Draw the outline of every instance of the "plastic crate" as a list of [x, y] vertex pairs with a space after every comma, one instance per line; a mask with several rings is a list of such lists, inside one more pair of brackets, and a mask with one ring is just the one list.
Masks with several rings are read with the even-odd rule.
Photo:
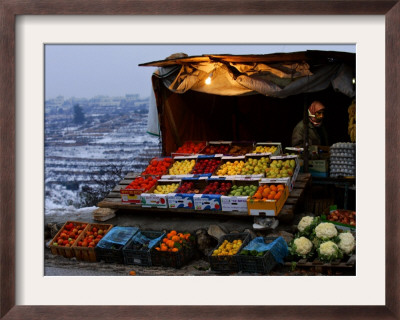
[[83, 229], [82, 233], [86, 231], [87, 228], [89, 223], [88, 222], [72, 221], [67, 221], [54, 237], [50, 243], [49, 247], [53, 255], [59, 255], [63, 256], [67, 258], [71, 258], [75, 256], [75, 254], [73, 250], [73, 244], [74, 246], [77, 242], [77, 237], [74, 242], [71, 246], [68, 247], [59, 245], [56, 245], [58, 246], [52, 244], [56, 241], [56, 240], [61, 234], [65, 230], [65, 226], [73, 222], [74, 226], [80, 225], [79, 226], [85, 225], [87, 226]]
[[[110, 230], [114, 232], [108, 232], [106, 236], [101, 239], [101, 240], [95, 248], [95, 252], [97, 261], [103, 261], [107, 263], [115, 263], [124, 264], [124, 258], [122, 249], [127, 243], [130, 239], [133, 236], [137, 233], [139, 229], [135, 227], [115, 227]], [[122, 234], [121, 238], [118, 234]]]
[[[262, 256], [240, 255], [240, 251], [241, 252], [245, 246], [242, 246], [237, 255], [235, 255], [240, 271], [251, 273], [269, 273], [278, 263], [270, 251], [265, 251], [265, 254]], [[267, 244], [273, 242], [278, 237], [265, 237], [263, 241]]]
[[114, 226], [110, 224], [94, 224], [90, 223], [87, 227], [79, 236], [77, 240], [73, 246], [72, 246], [76, 259], [80, 261], [96, 262], [97, 260], [95, 251], [95, 247], [88, 247], [78, 246], [78, 243], [84, 239], [88, 231], [92, 231], [92, 230], [95, 226], [97, 229], [102, 228], [100, 229], [106, 230], [103, 236], [107, 234], [109, 230]]
[[236, 233], [230, 234], [225, 235], [220, 238], [217, 246], [209, 253], [208, 258], [210, 264], [211, 270], [221, 272], [239, 272], [239, 266], [235, 257], [237, 255], [232, 255], [214, 256], [212, 255], [214, 250], [218, 249], [224, 241], [224, 240], [228, 240], [230, 243], [234, 240], [242, 240], [242, 245], [239, 249], [238, 254], [242, 248], [248, 244], [251, 238], [249, 233]]
[[[181, 249], [177, 252], [159, 251], [155, 250], [154, 247], [151, 250], [151, 258], [153, 266], [161, 266], [175, 268], [179, 269], [186, 264], [193, 258], [194, 254], [196, 240], [194, 239]], [[196, 237], [192, 234], [191, 235], [192, 237]]]
[[[124, 258], [124, 263], [128, 265], [133, 265], [152, 266], [151, 253], [150, 255], [151, 248], [141, 249], [134, 249], [134, 244], [133, 240], [133, 236], [128, 242], [122, 249]], [[134, 235], [137, 236], [140, 232], [144, 236], [150, 239], [156, 239], [164, 235], [165, 237], [165, 233], [160, 231], [140, 231]], [[162, 239], [161, 237], [160, 241], [155, 244], [156, 247]]]

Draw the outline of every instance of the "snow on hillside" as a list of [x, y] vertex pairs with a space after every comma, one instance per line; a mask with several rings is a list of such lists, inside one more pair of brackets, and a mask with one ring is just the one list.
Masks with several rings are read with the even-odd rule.
[[97, 185], [104, 180], [112, 180], [119, 181], [118, 176], [124, 176], [129, 172], [140, 172], [145, 168], [152, 157], [159, 156], [161, 152], [159, 139], [146, 133], [147, 113], [131, 110], [122, 114], [109, 115], [109, 109], [105, 111], [107, 118], [96, 108], [96, 114], [86, 114], [91, 119], [87, 123], [78, 126], [72, 122], [71, 114], [59, 115], [46, 114], [45, 135], [45, 214], [50, 215], [68, 213], [72, 210], [93, 210], [93, 208], [81, 208], [81, 193], [83, 188], [105, 188]]

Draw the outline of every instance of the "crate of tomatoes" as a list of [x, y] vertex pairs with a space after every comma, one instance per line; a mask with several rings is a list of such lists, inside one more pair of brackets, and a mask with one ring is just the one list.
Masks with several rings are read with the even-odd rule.
[[355, 231], [356, 227], [356, 212], [352, 210], [338, 209], [336, 205], [326, 208], [321, 216], [321, 221], [333, 223], [339, 230], [348, 231]]
[[145, 177], [141, 176], [138, 176], [128, 185], [123, 189], [120, 190], [121, 198], [122, 202], [130, 203], [135, 204], [141, 204], [141, 194], [147, 192], [152, 192], [158, 180], [158, 177], [149, 176]]
[[146, 168], [141, 174], [143, 176], [148, 176], [148, 175], [160, 177], [168, 172], [169, 167], [172, 165], [173, 161], [172, 157], [166, 157], [162, 158], [156, 157], [152, 159], [151, 160]]
[[88, 224], [87, 228], [81, 233], [72, 247], [75, 255], [76, 259], [82, 261], [95, 262], [97, 261], [96, 257], [95, 248], [100, 240], [106, 235], [113, 226], [114, 225], [108, 224], [94, 224], [90, 223], [92, 224]]
[[172, 230], [166, 234], [160, 243], [160, 245], [156, 246], [151, 249], [151, 259], [153, 266], [160, 266], [176, 268], [180, 268], [184, 265], [188, 263], [193, 257], [195, 252], [195, 236], [187, 232], [177, 232], [176, 230]]
[[65, 257], [70, 258], [74, 257], [73, 245], [77, 242], [78, 237], [84, 232], [88, 225], [88, 222], [71, 221], [67, 221], [54, 237], [50, 243], [49, 247], [53, 255], [60, 255]]

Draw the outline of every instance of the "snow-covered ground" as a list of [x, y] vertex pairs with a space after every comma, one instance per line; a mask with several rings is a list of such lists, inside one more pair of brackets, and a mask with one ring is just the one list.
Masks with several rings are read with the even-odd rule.
[[93, 207], [81, 208], [80, 192], [83, 186], [95, 188], [98, 181], [110, 179], [117, 179], [118, 174], [123, 176], [132, 171], [141, 172], [147, 165], [151, 157], [160, 155], [161, 151], [158, 138], [146, 133], [147, 114], [133, 112], [128, 114], [111, 116], [107, 121], [99, 124], [94, 115], [91, 115], [92, 119], [91, 123], [80, 126], [73, 124], [68, 116], [60, 120], [60, 116], [54, 117], [46, 114], [45, 143], [45, 214], [49, 215], [69, 213], [73, 211], [79, 213], [79, 210], [89, 210], [93, 211]]

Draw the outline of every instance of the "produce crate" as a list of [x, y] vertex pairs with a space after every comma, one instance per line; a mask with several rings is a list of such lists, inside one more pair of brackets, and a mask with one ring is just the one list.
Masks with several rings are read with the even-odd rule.
[[[150, 160], [148, 166], [143, 170], [144, 171], [140, 174], [145, 177], [150, 176], [155, 176], [159, 178], [163, 175], [165, 175], [168, 171], [171, 166], [173, 161], [172, 157], [155, 157]], [[171, 161], [171, 162], [168, 167], [165, 168], [162, 172], [155, 174], [156, 173], [146, 173], [146, 169], [149, 172], [149, 170], [150, 172], [154, 162], [157, 162], [167, 160], [165, 159], [170, 159]]]
[[[207, 143], [206, 141], [196, 141], [192, 140], [194, 141], [185, 141], [183, 145], [175, 151], [176, 152], [171, 153], [171, 157], [173, 158], [177, 156], [188, 156], [196, 154], [201, 154], [202, 150], [206, 147]], [[193, 145], [197, 146], [198, 150], [197, 152], [193, 152], [189, 153], [181, 152], [181, 148], [192, 143]]]
[[[210, 141], [206, 144], [208, 145], [202, 150], [202, 154], [209, 155], [213, 154], [224, 155], [228, 154], [228, 152], [232, 144], [232, 141]], [[225, 147], [223, 148], [227, 151], [225, 152], [221, 152], [221, 147]]]
[[[247, 198], [248, 212], [249, 215], [260, 216], [278, 216], [286, 201], [288, 197], [289, 193], [288, 187], [286, 184], [283, 192], [281, 197], [277, 200], [254, 199], [251, 197]], [[272, 184], [264, 181], [268, 179], [264, 179], [260, 181], [260, 186], [265, 184], [270, 185]]]
[[106, 236], [102, 238], [95, 248], [95, 252], [97, 261], [103, 261], [107, 263], [117, 263], [122, 264], [124, 263], [123, 248], [131, 238], [133, 236], [137, 233], [139, 229], [135, 227], [115, 227], [111, 229], [111, 232], [108, 232]]
[[54, 237], [50, 243], [49, 247], [53, 255], [59, 255], [63, 256], [67, 258], [71, 258], [74, 257], [74, 252], [72, 247], [77, 241], [77, 237], [74, 242], [71, 246], [67, 247], [63, 245], [53, 245], [53, 243], [57, 241], [56, 240], [66, 229], [65, 227], [71, 223], [75, 226], [79, 226], [86, 225], [82, 232], [83, 233], [84, 233], [88, 226], [88, 222], [71, 221], [67, 221]]
[[221, 162], [220, 164], [214, 172], [211, 178], [220, 178], [224, 177], [231, 178], [231, 179], [236, 177], [239, 176], [238, 174], [234, 175], [218, 175], [217, 173], [221, 168], [223, 166], [228, 162], [230, 162], [232, 163], [236, 161], [241, 161], [245, 162], [246, 161], [246, 157], [244, 156], [224, 156], [221, 158]]
[[187, 242], [189, 243], [177, 252], [159, 251], [155, 250], [154, 247], [150, 250], [152, 265], [155, 266], [161, 266], [174, 268], [178, 269], [185, 265], [193, 258], [195, 251], [195, 245], [196, 241], [195, 239], [195, 235], [191, 234], [191, 237], [193, 237], [193, 241]]
[[[324, 209], [323, 213], [321, 215], [321, 221], [324, 222], [329, 222], [335, 225], [336, 228], [343, 231], [350, 231], [355, 232], [356, 228], [356, 212], [352, 210], [339, 209], [338, 210], [336, 205], [334, 205]], [[335, 220], [330, 217], [335, 214], [339, 218]], [[346, 220], [342, 218], [346, 218], [348, 222], [352, 220], [353, 220], [353, 224], [350, 223], [346, 223]], [[349, 218], [351, 215], [352, 219]]]
[[[261, 154], [269, 154], [274, 156], [277, 155], [281, 155], [282, 153], [282, 144], [279, 142], [257, 142], [255, 145], [253, 150], [252, 153]], [[271, 152], [262, 153], [258, 152], [256, 152], [256, 149], [258, 146], [263, 147], [269, 147], [274, 146], [277, 148], [275, 152], [271, 153]]]
[[233, 141], [227, 154], [233, 156], [237, 156], [244, 155], [251, 152], [254, 148], [254, 142], [240, 141]]
[[212, 256], [213, 251], [220, 247], [224, 240], [228, 240], [230, 243], [234, 240], [242, 240], [242, 246], [240, 247], [238, 253], [245, 246], [250, 242], [251, 238], [249, 233], [236, 233], [230, 234], [225, 235], [220, 238], [217, 246], [210, 252], [208, 256], [208, 260], [210, 264], [211, 270], [221, 272], [239, 272], [239, 266], [237, 261], [234, 255]]
[[[124, 203], [128, 203], [141, 205], [141, 194], [144, 193], [150, 193], [154, 190], [155, 186], [153, 186], [149, 189], [142, 189], [144, 188], [138, 189], [132, 189], [128, 187], [131, 185], [129, 185], [123, 189], [120, 190], [121, 200]], [[149, 177], [147, 176], [137, 176], [131, 183], [140, 177], [145, 178]], [[158, 177], [152, 176], [153, 178], [158, 180]]]
[[[76, 259], [81, 261], [96, 262], [97, 260], [95, 251], [95, 247], [88, 247], [78, 246], [79, 242], [83, 240], [85, 237], [88, 231], [90, 231], [91, 232], [94, 227], [98, 229], [106, 230], [104, 234], [103, 233], [103, 238], [109, 231], [114, 226], [110, 224], [94, 224], [90, 223], [87, 227], [79, 236], [77, 240], [73, 246], [72, 246]], [[97, 247], [97, 242], [96, 245]]]
[[[160, 179], [154, 187], [151, 193], [150, 192], [146, 192], [141, 194], [141, 201], [142, 207], [168, 208], [168, 199], [167, 194], [157, 194], [153, 192], [157, 189], [157, 186], [162, 185], [169, 185], [175, 183], [180, 184], [181, 180], [178, 180]], [[173, 191], [174, 192], [175, 192], [177, 188]]]
[[[253, 273], [269, 273], [278, 263], [270, 251], [265, 251], [264, 255], [260, 256], [242, 255], [240, 254], [245, 246], [243, 246], [235, 257], [239, 266], [239, 270], [244, 272]], [[265, 237], [263, 241], [267, 244], [273, 242], [278, 237]]]
[[[165, 235], [165, 233], [160, 231], [138, 231], [128, 242], [122, 249], [124, 258], [124, 263], [128, 265], [133, 265], [152, 266], [151, 253], [150, 255], [151, 248], [135, 249], [135, 244], [133, 240], [139, 233], [148, 238], [153, 240]], [[162, 238], [158, 242], [154, 244], [154, 246], [158, 245]]]

